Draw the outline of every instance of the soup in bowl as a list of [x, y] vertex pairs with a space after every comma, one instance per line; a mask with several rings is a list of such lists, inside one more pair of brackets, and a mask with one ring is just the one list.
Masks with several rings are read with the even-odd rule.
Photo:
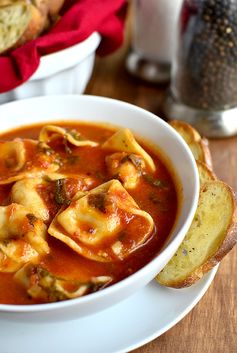
[[56, 96], [36, 98], [12, 103], [0, 107], [0, 115], [2, 119], [2, 129], [0, 137], [0, 224], [1, 228], [0, 243], [0, 305], [1, 315], [14, 319], [50, 320], [67, 319], [88, 315], [111, 306], [124, 299], [149, 282], [162, 269], [172, 256], [183, 239], [191, 223], [197, 205], [199, 185], [195, 161], [185, 144], [173, 129], [153, 114], [129, 104], [105, 98], [89, 96]]

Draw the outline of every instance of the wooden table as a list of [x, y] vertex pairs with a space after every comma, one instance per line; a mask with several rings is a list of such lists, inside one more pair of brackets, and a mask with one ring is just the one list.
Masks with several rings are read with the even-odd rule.
[[[160, 337], [145, 346], [144, 346], [132, 352], [134, 353], [231, 353], [237, 352], [237, 245], [228, 256], [223, 260], [213, 283], [203, 298], [195, 308], [178, 324]], [[96, 95], [111, 97], [132, 103], [159, 115], [160, 111], [161, 102], [164, 96], [166, 87], [151, 85], [138, 80], [132, 77], [126, 72], [125, 65], [125, 59], [127, 52], [127, 45], [125, 44], [121, 49], [111, 56], [104, 58], [97, 58], [94, 73], [87, 89], [86, 93]], [[210, 146], [213, 158], [215, 172], [219, 178], [227, 182], [237, 191], [237, 137], [222, 140], [214, 140], [210, 141]]]

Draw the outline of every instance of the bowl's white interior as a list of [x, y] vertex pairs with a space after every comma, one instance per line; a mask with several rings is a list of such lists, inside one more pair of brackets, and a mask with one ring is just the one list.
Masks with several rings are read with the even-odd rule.
[[116, 296], [116, 288], [126, 287], [126, 283], [138, 282], [144, 275], [150, 271], [154, 271], [155, 261], [166, 262], [167, 254], [171, 257], [181, 242], [190, 225], [197, 205], [199, 190], [199, 182], [197, 169], [193, 156], [180, 136], [166, 123], [152, 114], [142, 109], [126, 103], [106, 98], [90, 96], [68, 96], [59, 96], [41, 97], [18, 101], [0, 106], [1, 131], [6, 130], [23, 125], [28, 125], [33, 123], [57, 120], [83, 120], [97, 122], [106, 122], [130, 128], [135, 134], [139, 135], [157, 145], [162, 152], [166, 155], [171, 162], [181, 182], [183, 189], [183, 205], [177, 222], [171, 236], [164, 249], [158, 256], [142, 269], [133, 275], [123, 281], [101, 291], [84, 297], [69, 301], [49, 304], [24, 306], [0, 305], [0, 310], [16, 312], [43, 311], [50, 307], [56, 309], [70, 306], [74, 302], [89, 303], [93, 301], [93, 298], [102, 298], [104, 295], [112, 293]]

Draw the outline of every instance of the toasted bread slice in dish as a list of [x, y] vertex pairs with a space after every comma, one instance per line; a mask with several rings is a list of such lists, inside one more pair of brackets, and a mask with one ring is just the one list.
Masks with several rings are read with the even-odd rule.
[[59, 12], [63, 5], [64, 0], [2, 0], [0, 3], [0, 54], [4, 54], [11, 50], [16, 48], [26, 43], [27, 42], [36, 38], [45, 30], [54, 24]]
[[27, 1], [18, 1], [11, 0], [0, 3], [0, 53], [4, 53], [11, 49], [15, 48], [35, 38], [43, 31], [45, 24], [45, 18], [37, 8]]
[[191, 286], [207, 272], [215, 266], [233, 247], [237, 241], [237, 215], [236, 196], [230, 187], [222, 181], [208, 181], [201, 187], [199, 201], [195, 216], [189, 230], [180, 246], [173, 257], [156, 278], [159, 283], [168, 287], [179, 288]]
[[170, 122], [170, 124], [182, 137], [188, 145], [190, 149], [194, 156], [195, 160], [200, 161], [206, 164], [211, 170], [212, 168], [212, 163], [211, 154], [209, 149], [208, 140], [204, 138], [201, 138], [200, 134], [193, 127], [187, 123], [182, 121], [174, 120]]

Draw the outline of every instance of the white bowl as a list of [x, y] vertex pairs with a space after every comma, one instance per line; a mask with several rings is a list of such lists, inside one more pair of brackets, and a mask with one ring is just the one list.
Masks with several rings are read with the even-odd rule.
[[101, 39], [100, 35], [96, 31], [86, 39], [84, 41], [63, 50], [43, 56], [41, 59], [39, 67], [29, 80], [17, 88], [2, 94], [0, 94], [0, 104], [15, 100], [33, 97], [41, 95], [70, 94], [79, 94], [83, 93], [90, 78], [93, 70], [96, 49], [97, 49], [100, 43]]
[[10, 103], [0, 106], [1, 131], [8, 129], [35, 122], [41, 122], [63, 120], [84, 120], [96, 122], [106, 122], [130, 128], [134, 133], [156, 144], [173, 166], [181, 185], [182, 197], [178, 218], [169, 238], [161, 252], [150, 262], [136, 273], [114, 285], [92, 294], [76, 299], [48, 304], [32, 305], [0, 305], [1, 317], [15, 320], [36, 321], [50, 321], [70, 319], [95, 313], [121, 301], [129, 296], [152, 280], [158, 272], [162, 269], [172, 256], [182, 241], [191, 223], [197, 206], [199, 190], [199, 179], [195, 161], [190, 151], [179, 135], [165, 122], [151, 113], [142, 109], [127, 103], [106, 98], [91, 96], [64, 96], [39, 97]]

